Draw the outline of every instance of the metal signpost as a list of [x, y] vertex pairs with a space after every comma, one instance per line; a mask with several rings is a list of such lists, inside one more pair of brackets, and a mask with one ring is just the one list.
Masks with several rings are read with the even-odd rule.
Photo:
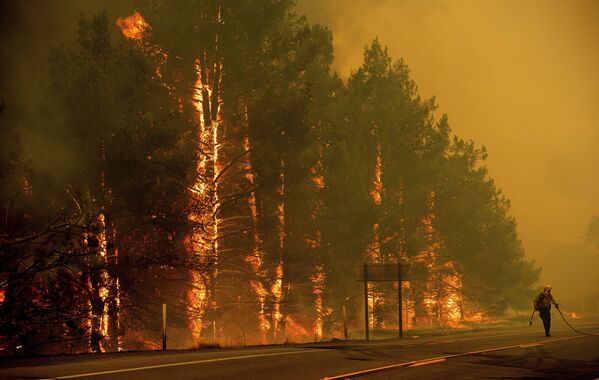
[[368, 282], [391, 281], [398, 281], [398, 329], [399, 337], [403, 338], [403, 322], [402, 281], [407, 279], [408, 266], [400, 263], [394, 264], [370, 264], [364, 263], [362, 266], [357, 268], [356, 273], [359, 280], [363, 281], [364, 291], [364, 306], [365, 332], [366, 340], [369, 340], [369, 318], [368, 295]]

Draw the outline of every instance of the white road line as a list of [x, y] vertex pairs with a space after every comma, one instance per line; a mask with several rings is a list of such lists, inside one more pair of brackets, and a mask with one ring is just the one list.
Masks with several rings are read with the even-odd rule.
[[542, 344], [538, 343], [528, 343], [530, 344], [524, 344], [519, 346], [522, 348], [526, 348], [530, 347], [539, 346]]
[[95, 376], [109, 374], [128, 372], [138, 371], [152, 369], [172, 367], [197, 364], [208, 363], [237, 360], [252, 358], [276, 356], [298, 354], [307, 353], [322, 352], [322, 349], [312, 349], [310, 350], [301, 350], [289, 352], [284, 352], [264, 354], [260, 354], [241, 356], [230, 357], [199, 360], [193, 361], [172, 363], [157, 365], [120, 369], [96, 372], [62, 376], [58, 376], [39, 380], [47, 380], [70, 379], [75, 378]]
[[[442, 362], [451, 358], [468, 356], [517, 348], [521, 348], [522, 346], [528, 344], [519, 344], [517, 345], [507, 346], [460, 353], [411, 361], [394, 364], [345, 374], [340, 375], [325, 377], [321, 380], [336, 380], [347, 379], [363, 375], [380, 372], [391, 369], [406, 367], [415, 367], [417, 366]], [[571, 336], [569, 337], [549, 340], [545, 341], [528, 343], [531, 345], [541, 345], [554, 342], [583, 338], [586, 336]]]
[[409, 367], [415, 367], [427, 365], [442, 362], [448, 360], [445, 358], [441, 358], [439, 359], [435, 359], [419, 362], [409, 365]]

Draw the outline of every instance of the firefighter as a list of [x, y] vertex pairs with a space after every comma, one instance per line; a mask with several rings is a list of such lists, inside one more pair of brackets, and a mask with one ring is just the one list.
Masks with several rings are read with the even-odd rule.
[[550, 285], [546, 285], [541, 293], [535, 298], [534, 303], [534, 308], [538, 311], [540, 316], [542, 320], [545, 331], [545, 336], [550, 337], [551, 317], [550, 311], [552, 302], [558, 310], [560, 305], [556, 303], [551, 293], [552, 289]]

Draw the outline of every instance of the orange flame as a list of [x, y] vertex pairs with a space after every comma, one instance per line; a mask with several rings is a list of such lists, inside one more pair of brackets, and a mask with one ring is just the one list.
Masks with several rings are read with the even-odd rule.
[[135, 11], [132, 15], [125, 17], [121, 17], [117, 18], [116, 24], [121, 30], [124, 36], [129, 39], [137, 40], [141, 40], [145, 31], [149, 29], [149, 25], [138, 11]]
[[22, 177], [22, 186], [23, 192], [25, 196], [31, 196], [32, 194], [32, 189], [31, 185], [26, 177]]
[[579, 319], [582, 317], [580, 316], [575, 312], [566, 312], [566, 316], [567, 315], [571, 318], [575, 319]]
[[381, 204], [382, 199], [381, 194], [383, 186], [382, 181], [382, 165], [381, 144], [377, 142], [376, 151], [376, 158], [374, 174], [373, 187], [370, 193], [374, 201], [377, 205]]
[[[314, 315], [312, 323], [312, 330], [314, 334], [314, 339], [319, 340], [323, 338], [324, 317], [332, 312], [331, 308], [325, 307], [323, 296], [325, 285], [325, 269], [324, 265], [316, 265], [310, 279], [312, 284], [312, 293], [314, 297]], [[313, 167], [310, 168], [311, 175], [311, 180], [318, 190], [322, 190], [325, 186], [323, 160], [323, 150], [322, 145], [319, 145], [318, 152], [318, 159]], [[306, 245], [310, 248], [315, 249], [320, 248], [322, 239], [320, 230], [316, 227], [313, 236], [305, 238]], [[312, 223], [317, 227], [317, 222], [323, 203], [321, 199], [316, 199], [312, 205], [312, 211], [310, 217]]]
[[463, 318], [462, 307], [462, 292], [461, 294], [462, 285], [460, 277], [456, 271], [452, 261], [447, 261], [444, 266], [445, 269], [454, 273], [443, 276], [442, 281], [445, 285], [443, 290], [444, 296], [440, 298], [441, 306], [441, 319], [442, 324], [455, 327], [459, 326]]
[[[312, 183], [317, 186], [318, 189], [321, 189], [325, 187], [325, 179], [324, 181], [322, 158], [318, 160], [314, 166], [310, 168], [310, 171], [312, 175], [311, 178]], [[321, 158], [322, 156], [322, 151], [321, 154]]]
[[[256, 227], [258, 222], [258, 217], [255, 192], [252, 191], [248, 197], [248, 201], [253, 224], [253, 247], [252, 254], [247, 256], [246, 259], [252, 269], [253, 273], [259, 274], [263, 274], [263, 242]], [[256, 296], [259, 303], [258, 322], [260, 333], [260, 343], [267, 344], [266, 333], [270, 328], [270, 324], [266, 318], [265, 313], [265, 301], [268, 292], [260, 281], [252, 278], [250, 285]], [[246, 171], [245, 177], [253, 189], [255, 182], [252, 166], [248, 156], [245, 167]], [[251, 148], [249, 138], [246, 134], [243, 139], [243, 148], [248, 155]], [[245, 120], [247, 125], [247, 108], [244, 114], [246, 115]]]
[[423, 297], [422, 306], [426, 315], [419, 315], [421, 321], [429, 324], [436, 323], [447, 326], [459, 327], [462, 320], [470, 320], [464, 316], [463, 307], [462, 285], [460, 277], [452, 261], [439, 262], [439, 253], [443, 247], [442, 242], [438, 241], [434, 227], [435, 215], [434, 210], [436, 193], [432, 191], [429, 195], [429, 213], [421, 220], [428, 245], [414, 259], [428, 269], [429, 277], [422, 290]]
[[[380, 226], [378, 222], [373, 225], [373, 237], [371, 242], [367, 248], [366, 255], [367, 260], [373, 263], [381, 263], [381, 241], [379, 233]], [[382, 309], [385, 305], [385, 299], [384, 294], [375, 283], [369, 283], [368, 286], [369, 292], [368, 297], [369, 309], [373, 311]], [[384, 327], [384, 321], [375, 318], [375, 313], [370, 313], [370, 318], [369, 322], [371, 327]]]
[[[376, 156], [372, 186], [373, 186], [370, 194], [375, 204], [380, 205], [382, 201], [382, 197], [381, 195], [383, 186], [382, 179], [382, 167], [381, 144], [379, 141], [376, 146]], [[379, 234], [379, 224], [375, 223], [373, 226], [373, 238], [366, 251], [366, 257], [370, 262], [375, 263], [380, 262], [381, 256], [381, 240]], [[373, 283], [368, 284], [369, 293], [368, 297], [369, 309], [372, 310], [383, 308], [385, 303], [384, 294], [377, 290], [377, 286]], [[375, 313], [370, 313], [369, 323], [371, 327], [373, 327], [378, 324], [382, 328], [381, 324], [384, 321], [375, 320]], [[377, 131], [376, 126], [371, 133], [376, 136]]]
[[325, 284], [325, 277], [324, 266], [320, 265], [316, 267], [314, 273], [311, 279], [313, 286], [313, 293], [315, 297], [315, 316], [313, 324], [313, 328], [315, 340], [320, 340], [323, 336], [323, 329], [324, 319], [323, 317], [326, 312], [324, 305], [323, 299], [323, 295]]
[[187, 295], [187, 301], [190, 306], [190, 310], [188, 312], [189, 327], [193, 344], [198, 346], [201, 342], [201, 333], [203, 325], [202, 316], [201, 314], [205, 307], [206, 295], [206, 287], [199, 273], [192, 270], [190, 275], [192, 286]]
[[[97, 218], [100, 230], [98, 236], [99, 246], [98, 251], [103, 260], [106, 260], [107, 252], [106, 227], [105, 215], [101, 212]], [[104, 305], [100, 321], [100, 329], [103, 337], [107, 337], [108, 335], [109, 318], [106, 301], [104, 304]], [[100, 297], [105, 302], [109, 295], [109, 289], [104, 285], [99, 288]], [[101, 271], [101, 279], [103, 284], [107, 284], [109, 280], [109, 274], [104, 270]], [[107, 351], [103, 344], [100, 345], [102, 352]]]
[[271, 287], [271, 292], [273, 296], [274, 300], [273, 322], [274, 328], [275, 340], [277, 337], [277, 332], [279, 323], [282, 319], [283, 315], [280, 310], [280, 303], [282, 299], [282, 291], [283, 269], [283, 264], [281, 259], [278, 264], [275, 270], [275, 279]]
[[381, 244], [379, 234], [379, 224], [375, 223], [373, 226], [373, 238], [371, 242], [367, 248], [367, 257], [371, 262], [376, 263], [380, 261], [380, 254]]
[[[216, 260], [216, 253], [218, 249], [218, 220], [216, 216], [218, 205], [217, 185], [215, 180], [219, 174], [216, 163], [218, 159], [217, 138], [217, 122], [211, 120], [209, 124], [203, 120], [203, 102], [211, 98], [212, 90], [210, 86], [202, 84], [199, 59], [196, 63], [196, 70], [198, 75], [192, 100], [196, 111], [196, 116], [199, 126], [198, 137], [199, 151], [207, 154], [198, 153], [196, 168], [198, 176], [195, 183], [191, 190], [192, 197], [201, 203], [209, 205], [210, 210], [200, 214], [193, 212], [189, 215], [189, 219], [197, 224], [193, 229], [189, 249], [197, 261], [202, 262]], [[188, 315], [193, 342], [197, 345], [201, 343], [201, 330], [203, 325], [202, 316], [208, 305], [209, 299], [207, 280], [196, 271], [192, 271], [190, 277], [192, 285], [187, 298], [190, 309]], [[211, 178], [206, 177], [209, 162], [214, 164], [214, 169]], [[202, 92], [207, 91], [207, 96]]]
[[283, 199], [285, 192], [285, 177], [284, 172], [285, 164], [282, 159], [280, 162], [281, 168], [280, 175], [280, 185], [277, 191], [279, 192], [280, 198], [278, 206], [278, 221], [277, 230], [279, 238], [279, 261], [275, 270], [275, 279], [271, 286], [271, 291], [274, 300], [273, 315], [273, 323], [275, 338], [277, 338], [278, 328], [279, 322], [283, 319], [283, 315], [280, 310], [280, 304], [283, 294], [282, 284], [283, 280], [283, 267], [282, 256], [285, 245], [285, 205]]

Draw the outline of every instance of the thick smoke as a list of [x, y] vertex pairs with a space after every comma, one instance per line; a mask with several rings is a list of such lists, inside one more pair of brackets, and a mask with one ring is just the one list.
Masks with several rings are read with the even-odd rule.
[[62, 113], [56, 103], [50, 87], [49, 66], [49, 59], [52, 49], [71, 43], [76, 37], [79, 18], [83, 15], [89, 16], [106, 10], [112, 19], [131, 11], [133, 5], [128, 1], [108, 1], [92, 0], [88, 1], [66, 0], [54, 1], [30, 0], [18, 1], [2, 0], [0, 5], [0, 96], [6, 104], [3, 116], [5, 124], [18, 131], [22, 148], [23, 159], [37, 175], [45, 178], [46, 189], [61, 191], [65, 170], [76, 170], [77, 157], [64, 142], [64, 135], [61, 127]]

